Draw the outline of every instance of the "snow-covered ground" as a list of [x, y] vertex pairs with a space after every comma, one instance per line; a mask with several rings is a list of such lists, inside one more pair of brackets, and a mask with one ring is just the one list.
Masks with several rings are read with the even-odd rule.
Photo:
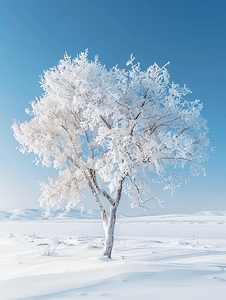
[[62, 212], [53, 213], [49, 218], [45, 218], [41, 210], [15, 210], [8, 212], [0, 212], [0, 300], [16, 299], [37, 300], [102, 299], [123, 299], [184, 300], [190, 299], [194, 300], [209, 299], [224, 300], [226, 293], [226, 212], [203, 212], [192, 215], [175, 215], [132, 217], [119, 217], [116, 227], [114, 248], [111, 260], [101, 258], [101, 251], [103, 244], [103, 233], [102, 224], [97, 212], [90, 211], [81, 214], [74, 210], [68, 213]]

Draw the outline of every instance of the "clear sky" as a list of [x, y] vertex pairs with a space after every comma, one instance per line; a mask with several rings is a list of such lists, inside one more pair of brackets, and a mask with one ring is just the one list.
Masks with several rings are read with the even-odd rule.
[[[141, 69], [145, 69], [155, 62], [161, 66], [170, 61], [168, 68], [171, 75], [171, 80], [182, 85], [186, 83], [194, 93], [188, 98], [194, 100], [198, 98], [204, 105], [202, 116], [208, 120], [210, 144], [217, 147], [215, 153], [210, 153], [210, 158], [206, 165], [207, 177], [192, 178], [190, 182], [181, 186], [172, 197], [168, 191], [164, 192], [159, 187], [153, 188], [153, 193], [164, 201], [165, 208], [161, 209], [155, 202], [149, 204], [152, 213], [191, 213], [203, 210], [226, 210], [226, 62], [226, 2], [217, 0], [170, 0], [114, 0], [0, 0], [0, 211], [19, 208], [39, 208], [38, 198], [41, 194], [38, 181], [46, 181], [48, 176], [56, 178], [55, 171], [35, 165], [33, 155], [23, 155], [15, 149], [18, 145], [13, 136], [13, 132], [10, 128], [14, 119], [21, 121], [29, 120], [29, 116], [25, 114], [25, 108], [29, 107], [29, 101], [41, 96], [42, 91], [39, 84], [40, 76], [47, 69], [56, 65], [66, 52], [73, 57], [88, 47], [91, 60], [95, 54], [99, 54], [99, 59], [108, 69], [117, 64], [123, 69], [132, 52], [141, 65]], [[86, 207], [94, 207], [87, 198]], [[122, 204], [121, 209], [126, 209], [126, 204]]]

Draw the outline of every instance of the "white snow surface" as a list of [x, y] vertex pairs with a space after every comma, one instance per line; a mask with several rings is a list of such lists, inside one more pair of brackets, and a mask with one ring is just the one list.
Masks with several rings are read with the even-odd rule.
[[225, 299], [226, 291], [226, 211], [208, 212], [204, 211], [191, 215], [171, 215], [132, 217], [119, 216], [116, 226], [114, 247], [111, 259], [101, 259], [101, 251], [103, 246], [104, 234], [101, 221], [97, 212], [93, 211], [87, 211], [82, 214], [74, 209], [69, 212], [55, 211], [47, 218], [42, 210], [15, 210], [7, 212], [0, 211], [0, 300], [35, 300], [114, 299], [131, 299], [176, 300]]

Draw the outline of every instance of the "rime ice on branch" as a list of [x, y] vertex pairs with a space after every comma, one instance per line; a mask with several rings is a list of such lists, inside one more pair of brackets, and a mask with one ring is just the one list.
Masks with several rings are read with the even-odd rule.
[[[147, 197], [141, 192], [146, 191], [154, 179], [163, 184], [165, 189], [171, 189], [173, 193], [175, 188], [188, 179], [188, 174], [195, 175], [206, 172], [202, 164], [207, 158], [206, 151], [210, 144], [206, 136], [208, 129], [205, 121], [200, 115], [202, 107], [198, 100], [189, 103], [183, 97], [191, 91], [186, 86], [182, 88], [177, 84], [169, 82], [169, 74], [165, 66], [161, 68], [155, 63], [145, 71], [141, 71], [139, 62], [135, 65], [133, 55], [127, 63], [130, 67], [128, 71], [115, 67], [108, 71], [98, 60], [97, 55], [94, 61], [88, 61], [87, 51], [72, 59], [66, 54], [58, 66], [46, 71], [41, 79], [41, 86], [44, 91], [43, 96], [31, 103], [32, 110], [25, 110], [31, 116], [31, 120], [22, 124], [14, 122], [13, 129], [16, 140], [21, 144], [20, 151], [24, 153], [35, 152], [37, 163], [41, 162], [43, 166], [59, 168], [59, 178], [55, 181], [50, 179], [48, 184], [41, 183], [42, 195], [39, 200], [41, 205], [48, 210], [52, 207], [61, 203], [64, 199], [68, 199], [68, 208], [78, 205], [83, 209], [82, 198], [82, 190], [86, 187], [90, 188], [102, 216], [106, 237], [103, 255], [110, 257], [113, 245], [116, 211], [123, 192], [128, 195], [132, 206], [140, 205], [153, 197]], [[108, 200], [110, 207], [110, 215], [108, 219], [104, 208], [100, 200], [100, 194]]]

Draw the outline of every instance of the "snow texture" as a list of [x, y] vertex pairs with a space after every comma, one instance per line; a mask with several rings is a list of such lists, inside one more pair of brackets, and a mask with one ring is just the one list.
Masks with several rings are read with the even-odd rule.
[[66, 220], [64, 214], [57, 213], [55, 218], [41, 220], [36, 218], [41, 215], [39, 210], [16, 210], [8, 212], [1, 212], [0, 231], [0, 300], [32, 300], [117, 299], [122, 300], [127, 299], [136, 300], [141, 298], [160, 300], [200, 300], [225, 299], [226, 285], [226, 211], [210, 212], [202, 212], [191, 215], [179, 215], [149, 216], [125, 218], [118, 218], [116, 225], [116, 239], [112, 259], [99, 258], [104, 242], [104, 232], [100, 219], [84, 218], [79, 218], [76, 211]]

